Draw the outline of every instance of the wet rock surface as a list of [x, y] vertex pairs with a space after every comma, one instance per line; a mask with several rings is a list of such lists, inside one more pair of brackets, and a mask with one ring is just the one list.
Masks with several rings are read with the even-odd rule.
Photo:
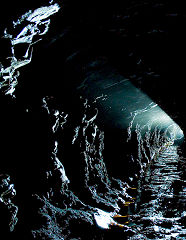
[[137, 213], [133, 215], [131, 223], [133, 223], [137, 228], [137, 234], [129, 239], [154, 239], [152, 238], [161, 239], [184, 239], [186, 236], [186, 232], [184, 220], [185, 210], [186, 199], [185, 194], [185, 178], [182, 177], [183, 172], [181, 171], [179, 166], [186, 160], [179, 157], [176, 147], [169, 147], [160, 154], [149, 168], [148, 172], [145, 175], [141, 182], [141, 186], [139, 189], [139, 194], [136, 203], [136, 207], [135, 212]]

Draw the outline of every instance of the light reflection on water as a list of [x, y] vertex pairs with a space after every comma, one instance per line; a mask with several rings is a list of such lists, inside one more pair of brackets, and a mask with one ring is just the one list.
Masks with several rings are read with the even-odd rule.
[[184, 173], [184, 161], [186, 160], [180, 158], [177, 152], [178, 146], [169, 146], [168, 148], [161, 152], [159, 156], [155, 159], [153, 164], [150, 166], [144, 177], [141, 181], [141, 185], [138, 190], [138, 196], [136, 201], [135, 206], [131, 207], [131, 226], [136, 233], [134, 236], [130, 237], [130, 240], [141, 239], [186, 239], [186, 213], [185, 209], [186, 203], [186, 191]]

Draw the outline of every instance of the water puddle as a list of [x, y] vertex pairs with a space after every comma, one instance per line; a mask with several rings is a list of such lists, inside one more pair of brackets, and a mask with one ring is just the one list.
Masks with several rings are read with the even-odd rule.
[[177, 152], [177, 146], [169, 146], [168, 148], [161, 152], [159, 156], [155, 159], [153, 164], [148, 169], [144, 177], [141, 181], [138, 191], [137, 198], [135, 204], [132, 204], [129, 210], [131, 215], [130, 223], [131, 227], [135, 232], [133, 236], [129, 238], [130, 240], [141, 239], [186, 239], [186, 213], [185, 209], [186, 203], [186, 182], [184, 176], [184, 159], [180, 158]]

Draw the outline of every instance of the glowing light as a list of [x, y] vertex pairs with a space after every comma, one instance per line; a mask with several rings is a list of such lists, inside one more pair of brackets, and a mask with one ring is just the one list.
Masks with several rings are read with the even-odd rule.
[[104, 229], [109, 229], [111, 225], [117, 225], [117, 223], [113, 220], [112, 216], [113, 218], [113, 213], [106, 212], [102, 210], [98, 209], [96, 209], [97, 211], [94, 215], [94, 217], [98, 226]]

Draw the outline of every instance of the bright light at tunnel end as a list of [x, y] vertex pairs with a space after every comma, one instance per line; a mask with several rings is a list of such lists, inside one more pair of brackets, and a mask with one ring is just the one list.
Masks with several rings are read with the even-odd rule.
[[171, 137], [174, 142], [175, 145], [179, 145], [179, 144], [183, 143], [184, 139], [184, 133], [182, 129], [176, 124], [174, 124], [171, 132], [170, 133]]

